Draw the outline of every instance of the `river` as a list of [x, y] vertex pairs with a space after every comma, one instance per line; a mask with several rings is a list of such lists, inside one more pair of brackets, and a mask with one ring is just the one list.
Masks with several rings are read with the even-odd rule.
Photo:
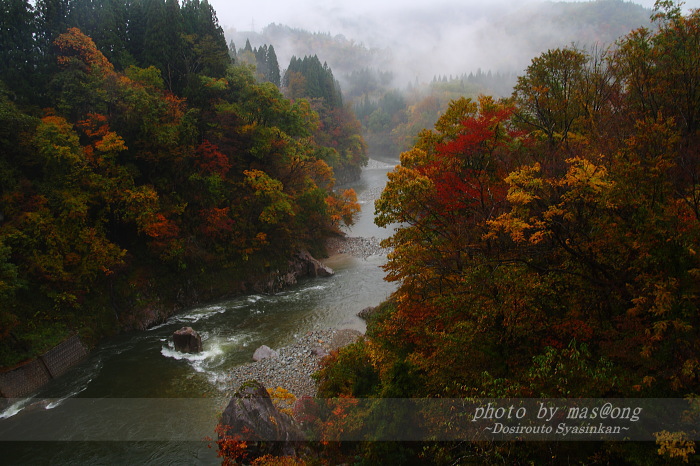
[[[216, 420], [231, 394], [227, 374], [231, 368], [249, 361], [254, 350], [261, 345], [277, 348], [290, 344], [296, 337], [313, 329], [338, 328], [364, 329], [364, 322], [355, 314], [365, 307], [378, 304], [394, 291], [395, 285], [383, 281], [385, 257], [377, 255], [360, 258], [342, 254], [323, 261], [337, 272], [333, 277], [310, 279], [275, 295], [251, 295], [191, 308], [146, 331], [129, 333], [105, 341], [92, 352], [86, 361], [47, 385], [31, 398], [18, 403], [0, 414], [0, 434], [3, 464], [219, 464], [214, 445], [209, 449], [205, 436], [215, 437], [213, 430]], [[346, 231], [349, 236], [385, 238], [393, 232], [373, 224], [374, 201], [381, 192], [394, 163], [371, 160], [359, 181], [348, 186], [356, 190], [362, 209], [356, 224]], [[191, 326], [202, 335], [204, 351], [196, 356], [175, 352], [170, 341], [173, 332], [183, 326]]]

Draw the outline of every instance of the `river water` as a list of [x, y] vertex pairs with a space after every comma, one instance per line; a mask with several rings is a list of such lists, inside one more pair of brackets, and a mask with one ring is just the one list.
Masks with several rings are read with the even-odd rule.
[[[310, 279], [275, 295], [249, 295], [192, 308], [147, 331], [130, 333], [105, 341], [83, 363], [49, 384], [30, 399], [19, 402], [0, 415], [0, 446], [3, 464], [218, 464], [215, 445], [209, 449], [205, 436], [213, 437], [217, 414], [221, 412], [231, 394], [227, 374], [231, 368], [250, 361], [254, 349], [263, 344], [273, 348], [285, 346], [312, 329], [349, 328], [364, 330], [364, 322], [356, 315], [361, 309], [378, 304], [394, 291], [395, 285], [383, 281], [385, 257], [376, 255], [365, 258], [339, 255], [323, 261], [337, 272], [333, 277]], [[374, 201], [379, 195], [395, 162], [370, 160], [359, 181], [349, 186], [355, 189], [363, 209], [355, 225], [346, 231], [349, 236], [385, 238], [392, 234], [391, 230], [377, 228], [373, 223]], [[173, 332], [184, 326], [191, 326], [202, 335], [204, 351], [196, 356], [175, 352], [170, 341]]]

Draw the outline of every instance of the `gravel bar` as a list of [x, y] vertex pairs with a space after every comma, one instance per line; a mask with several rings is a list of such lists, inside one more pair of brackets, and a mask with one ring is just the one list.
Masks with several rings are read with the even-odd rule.
[[256, 362], [251, 362], [235, 368], [230, 372], [230, 379], [231, 389], [235, 392], [245, 381], [253, 379], [258, 380], [267, 388], [273, 388], [281, 387], [287, 390], [299, 398], [303, 396], [316, 396], [317, 390], [315, 382], [310, 376], [320, 368], [320, 360], [331, 351], [356, 341], [361, 335], [359, 331], [351, 329], [336, 330], [332, 329], [310, 331], [288, 346], [276, 349], [277, 357], [266, 358]]
[[374, 255], [380, 255], [385, 256], [392, 250], [388, 248], [382, 248], [380, 244], [381, 240], [375, 237], [336, 237], [328, 240], [326, 244], [328, 251], [332, 254], [347, 254], [365, 259]]

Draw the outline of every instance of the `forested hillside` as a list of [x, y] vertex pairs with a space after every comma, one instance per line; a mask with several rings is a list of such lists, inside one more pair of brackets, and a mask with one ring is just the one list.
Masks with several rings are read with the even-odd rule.
[[622, 0], [599, 0], [580, 2], [534, 2], [509, 8], [476, 8], [470, 5], [459, 8], [437, 4], [431, 6], [430, 17], [441, 18], [436, 23], [411, 16], [409, 7], [405, 18], [386, 17], [383, 24], [347, 23], [347, 35], [307, 31], [278, 24], [270, 24], [257, 31], [226, 29], [227, 38], [238, 45], [250, 41], [254, 46], [274, 44], [283, 68], [291, 56], [316, 55], [333, 69], [343, 89], [345, 101], [352, 105], [362, 125], [362, 132], [370, 150], [375, 156], [394, 157], [411, 148], [419, 131], [432, 127], [451, 101], [460, 97], [476, 98], [480, 94], [502, 97], [510, 95], [518, 75], [522, 74], [531, 58], [550, 49], [576, 44], [582, 48], [595, 47], [605, 49], [633, 29], [650, 24], [651, 11], [631, 2]]
[[[365, 339], [332, 355], [321, 375], [321, 396], [385, 398], [692, 398], [699, 392], [700, 330], [698, 290], [700, 225], [700, 68], [700, 11], [683, 16], [674, 4], [664, 3], [652, 29], [638, 29], [621, 38], [614, 49], [596, 54], [574, 47], [553, 49], [534, 58], [509, 99], [456, 99], [432, 130], [424, 130], [412, 150], [404, 152], [376, 206], [377, 224], [402, 226], [384, 245], [393, 248], [386, 266], [387, 279], [398, 282], [398, 292], [372, 316]], [[657, 443], [515, 442], [368, 444], [348, 447], [347, 454], [396, 463], [455, 464], [467, 457], [475, 463], [538, 464], [666, 464], [690, 459], [696, 445], [668, 431]], [[344, 432], [362, 428], [343, 418]], [[367, 416], [381, 415], [381, 403]], [[399, 428], [387, 420], [387, 429]]]
[[323, 121], [302, 94], [288, 100], [274, 83], [257, 80], [252, 67], [234, 65], [215, 13], [206, 1], [145, 0], [133, 2], [37, 1], [1, 1], [0, 94], [0, 364], [11, 364], [42, 350], [72, 331], [79, 331], [86, 341], [95, 342], [101, 335], [154, 322], [186, 303], [237, 292], [241, 283], [286, 268], [289, 256], [303, 248], [322, 254], [324, 238], [339, 232], [340, 224], [351, 223], [358, 207], [351, 190], [336, 194], [334, 166], [357, 173], [366, 159], [363, 146], [355, 141], [353, 158], [344, 158], [346, 148], [322, 128]]

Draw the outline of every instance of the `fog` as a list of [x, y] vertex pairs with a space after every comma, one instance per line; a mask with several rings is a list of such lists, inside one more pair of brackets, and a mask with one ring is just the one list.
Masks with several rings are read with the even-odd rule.
[[[351, 1], [305, 0], [294, 2], [278, 0], [260, 0], [253, 2], [231, 2], [227, 0], [210, 0], [222, 27], [242, 31], [260, 32], [265, 26], [274, 23], [311, 31], [343, 36], [369, 48], [376, 48], [388, 53], [381, 54], [383, 62], [376, 66], [393, 71], [397, 83], [429, 80], [436, 75], [456, 75], [483, 70], [519, 73], [527, 66], [532, 58], [542, 52], [533, 44], [552, 43], [570, 39], [570, 35], [559, 37], [560, 32], [555, 25], [547, 26], [546, 19], [533, 30], [525, 31], [517, 19], [543, 0], [491, 0], [487, 2], [472, 0], [407, 0], [397, 1], [355, 0]], [[293, 52], [287, 44], [273, 43], [278, 55], [280, 66], [285, 67]], [[686, 1], [682, 9], [700, 8], [700, 0]], [[638, 0], [631, 2], [652, 9], [655, 0]]]
[[[281, 0], [260, 0], [252, 2], [232, 2], [228, 0], [209, 0], [216, 10], [221, 25], [243, 30], [259, 29], [271, 23], [279, 23], [308, 30], [347, 34], [363, 30], [356, 25], [393, 24], [400, 23], [400, 18], [412, 17], [429, 29], [439, 25], [431, 12], [445, 8], [457, 10], [470, 10], [476, 13], [481, 10], [488, 9], [504, 11], [519, 8], [530, 3], [541, 3], [543, 0], [491, 0], [487, 3], [480, 0], [412, 0], [390, 1], [354, 0], [350, 1], [306, 0], [292, 2]], [[700, 0], [690, 0], [685, 2], [684, 9], [700, 8]], [[654, 6], [655, 0], [638, 0], [633, 2], [650, 9]]]

